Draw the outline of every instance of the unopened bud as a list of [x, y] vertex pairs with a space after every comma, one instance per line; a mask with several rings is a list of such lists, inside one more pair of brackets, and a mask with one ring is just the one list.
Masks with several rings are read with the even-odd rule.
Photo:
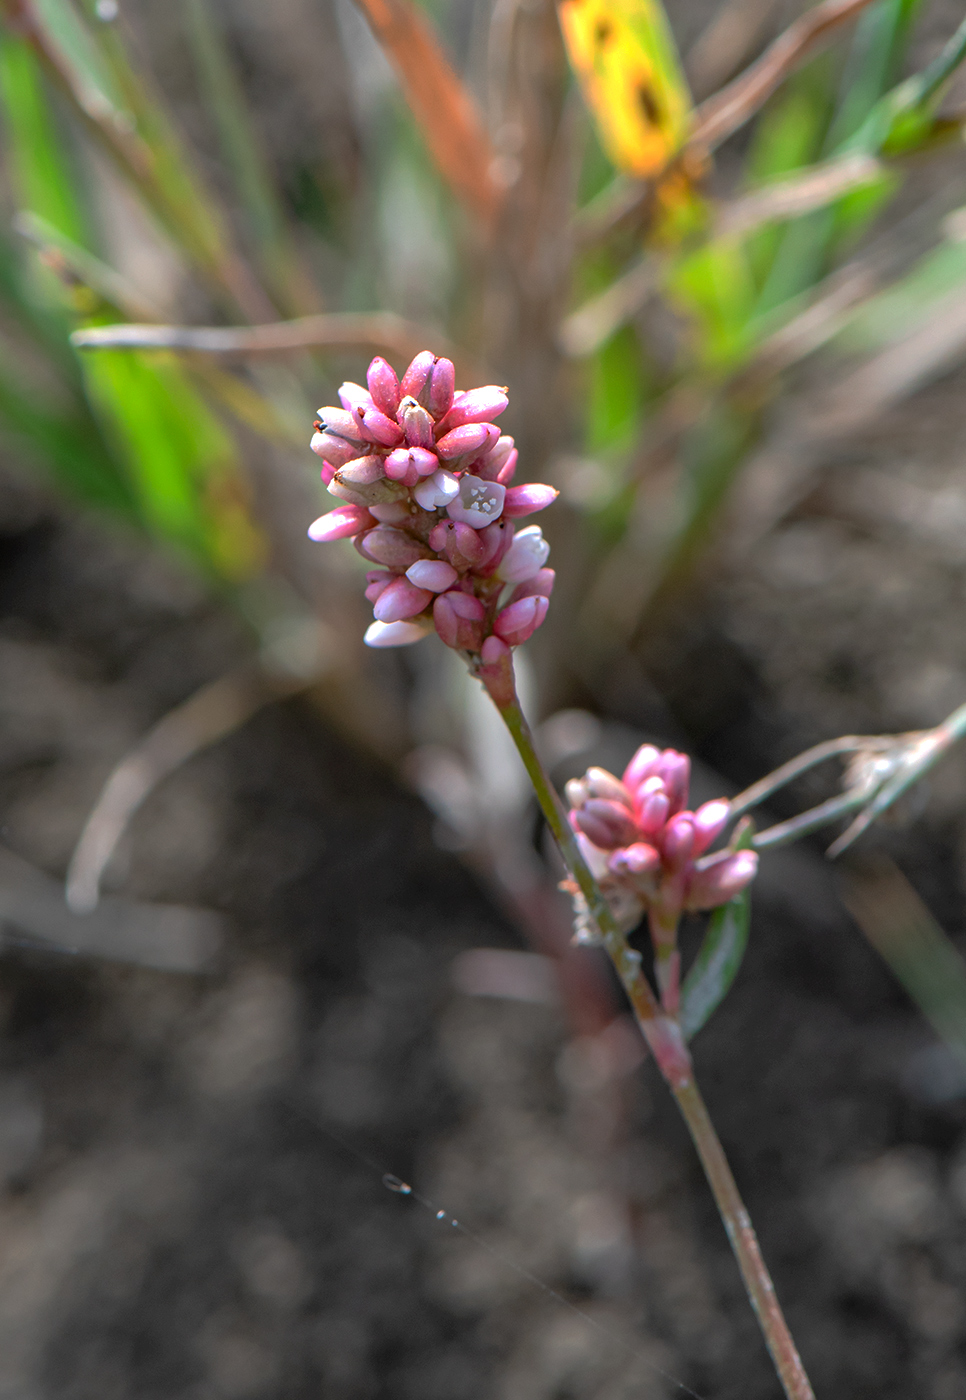
[[693, 854], [694, 842], [694, 831], [693, 814], [686, 812], [679, 812], [668, 820], [661, 838], [661, 847], [665, 865], [674, 872], [683, 869]]
[[436, 359], [427, 385], [419, 399], [438, 422], [446, 415], [452, 404], [454, 395], [455, 373], [453, 363], [448, 359], [441, 357]]
[[396, 577], [381, 594], [374, 607], [374, 615], [376, 620], [389, 623], [408, 619], [424, 611], [433, 598], [432, 592], [416, 586], [406, 576]]
[[336, 469], [359, 456], [364, 450], [364, 444], [348, 440], [331, 433], [319, 431], [313, 435], [310, 443], [311, 449], [322, 459]]
[[398, 576], [386, 570], [373, 570], [366, 573], [367, 584], [365, 595], [368, 601], [375, 603], [384, 591], [393, 581]]
[[530, 526], [518, 532], [497, 571], [498, 577], [509, 583], [521, 583], [532, 577], [545, 565], [550, 552], [549, 543], [543, 538], [540, 526]]
[[401, 443], [404, 437], [404, 431], [395, 420], [389, 417], [375, 407], [363, 413], [362, 422], [363, 429], [369, 439], [382, 446], [392, 448]]
[[730, 803], [724, 799], [716, 799], [703, 804], [697, 809], [694, 815], [695, 838], [693, 855], [697, 857], [703, 854], [727, 825], [730, 815]]
[[544, 621], [549, 605], [548, 598], [535, 596], [524, 598], [511, 604], [497, 615], [493, 627], [494, 632], [510, 646], [516, 646], [528, 640]]
[[753, 879], [757, 871], [758, 857], [754, 851], [741, 850], [733, 853], [725, 852], [704, 859], [691, 874], [686, 895], [685, 908], [691, 911], [711, 909], [729, 902]]
[[380, 525], [370, 531], [356, 543], [361, 554], [372, 561], [392, 568], [405, 569], [421, 558], [426, 557], [428, 551], [408, 534], [390, 526]]
[[409, 645], [419, 641], [429, 634], [430, 628], [423, 624], [410, 621], [400, 621], [389, 623], [374, 621], [368, 628], [364, 636], [365, 645], [375, 648], [385, 648]]
[[341, 481], [352, 486], [361, 486], [368, 485], [381, 480], [386, 476], [383, 458], [374, 454], [353, 459], [339, 470], [338, 475]]
[[523, 517], [546, 508], [558, 497], [559, 491], [551, 486], [539, 483], [530, 483], [507, 489], [504, 511], [509, 518]]
[[459, 481], [453, 474], [443, 468], [437, 468], [433, 473], [420, 481], [413, 490], [413, 497], [423, 509], [429, 511], [448, 506], [459, 494]]
[[367, 383], [373, 403], [387, 417], [394, 418], [399, 407], [402, 393], [400, 384], [395, 372], [385, 359], [376, 356], [370, 363], [367, 373]]
[[487, 423], [470, 423], [448, 432], [436, 442], [436, 451], [442, 460], [451, 461], [469, 454], [479, 452], [489, 445], [497, 442], [499, 438], [499, 431], [494, 425]]
[[671, 814], [681, 811], [687, 803], [690, 780], [690, 760], [687, 756], [669, 748], [661, 755], [655, 771], [662, 778], [669, 797]]
[[338, 396], [344, 409], [355, 417], [357, 413], [361, 414], [375, 406], [371, 394], [359, 384], [347, 380], [338, 391]]
[[413, 584], [422, 589], [427, 589], [433, 593], [441, 593], [452, 587], [456, 582], [458, 577], [456, 570], [449, 564], [442, 560], [423, 559], [418, 561], [407, 569], [406, 576]]
[[555, 571], [550, 568], [543, 568], [530, 578], [516, 587], [511, 595], [510, 602], [515, 602], [522, 598], [532, 596], [541, 596], [548, 598], [552, 595], [555, 579]]
[[613, 853], [608, 861], [608, 870], [618, 876], [639, 876], [652, 873], [657, 870], [661, 863], [660, 855], [656, 848], [649, 844], [637, 841]]
[[409, 365], [403, 376], [401, 383], [401, 392], [403, 396], [410, 396], [418, 400], [428, 384], [435, 364], [436, 358], [431, 351], [423, 351], [418, 354]]
[[588, 769], [584, 780], [587, 786], [589, 796], [593, 798], [606, 799], [619, 803], [630, 810], [632, 805], [630, 795], [622, 782], [613, 773], [595, 766]]
[[461, 569], [478, 567], [484, 555], [485, 545], [480, 533], [471, 526], [464, 523], [451, 521], [444, 527], [446, 531], [443, 550], [456, 568]]
[[313, 522], [308, 531], [309, 538], [317, 542], [328, 542], [351, 537], [371, 527], [375, 522], [368, 510], [354, 505], [344, 505], [337, 508]]
[[389, 454], [385, 462], [386, 474], [393, 479], [405, 481], [407, 485], [416, 485], [420, 479], [430, 475], [439, 468], [439, 461], [434, 452], [415, 446], [414, 448], [398, 448]]
[[635, 753], [623, 774], [623, 782], [633, 793], [648, 778], [654, 774], [660, 757], [660, 751], [652, 745], [642, 745]]
[[474, 596], [457, 591], [452, 591], [437, 596], [433, 609], [434, 624], [440, 637], [447, 646], [464, 651], [478, 651], [482, 643], [482, 626], [485, 615], [485, 609], [482, 603]]
[[398, 423], [404, 431], [406, 441], [409, 446], [430, 449], [434, 447], [434, 423], [428, 411], [411, 395], [403, 398], [396, 416]]
[[470, 390], [456, 395], [444, 419], [440, 424], [440, 431], [445, 434], [465, 424], [487, 423], [505, 410], [508, 403], [506, 388], [491, 385]]

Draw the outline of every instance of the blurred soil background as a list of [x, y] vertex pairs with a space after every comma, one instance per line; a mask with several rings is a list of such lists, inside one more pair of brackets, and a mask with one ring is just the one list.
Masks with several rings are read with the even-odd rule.
[[[304, 697], [275, 704], [168, 780], [137, 815], [109, 870], [108, 887], [124, 900], [198, 907], [222, 916], [222, 949], [206, 971], [176, 972], [50, 950], [17, 918], [5, 918], [0, 1007], [0, 1399], [13, 1400], [625, 1400], [694, 1394], [706, 1400], [766, 1400], [778, 1391], [721, 1227], [675, 1109], [624, 1022], [601, 1037], [574, 1036], [550, 983], [521, 983], [514, 997], [472, 996], [454, 987], [453, 963], [470, 948], [523, 949], [521, 936], [477, 879], [435, 839], [440, 827], [395, 772], [351, 745]], [[818, 843], [762, 860], [749, 951], [734, 989], [696, 1043], [696, 1067], [818, 1394], [838, 1400], [955, 1400], [966, 1393], [966, 1081], [852, 921]], [[798, 503], [747, 557], [720, 562], [589, 688], [556, 696], [606, 717], [584, 762], [620, 763], [646, 735], [690, 749], [704, 765], [701, 797], [740, 787], [820, 738], [931, 726], [966, 697], [966, 375], [957, 370], [821, 455]], [[154, 720], [247, 655], [243, 630], [179, 569], [121, 530], [54, 504], [9, 461], [0, 489], [0, 837], [5, 848], [59, 879], [106, 774]], [[354, 129], [342, 120], [348, 74], [318, 68], [320, 7], [287, 0], [284, 22], [265, 26], [255, 5], [223, 6], [231, 39], [295, 198], [307, 162], [305, 102], [332, 140], [327, 167], [352, 180]], [[936, 773], [913, 825], [865, 839], [894, 858], [962, 949], [966, 766], [956, 753]], [[161, 7], [143, 7], [159, 72], [177, 100], [180, 44]], [[416, 684], [402, 662], [382, 657], [377, 674], [394, 703]], [[386, 1171], [412, 1182], [447, 1218], [383, 1186]], [[703, 13], [695, 4], [674, 19], [697, 34]], [[941, 195], [951, 177], [941, 160], [927, 177]], [[825, 794], [802, 784], [796, 802]], [[187, 91], [178, 118], [193, 122]]]

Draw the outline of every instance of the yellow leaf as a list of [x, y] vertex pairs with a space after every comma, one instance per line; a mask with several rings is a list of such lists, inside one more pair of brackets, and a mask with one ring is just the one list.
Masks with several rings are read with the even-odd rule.
[[692, 104], [660, 0], [560, 0], [559, 17], [569, 58], [597, 124], [603, 148], [618, 169], [641, 179], [661, 171], [685, 140]]

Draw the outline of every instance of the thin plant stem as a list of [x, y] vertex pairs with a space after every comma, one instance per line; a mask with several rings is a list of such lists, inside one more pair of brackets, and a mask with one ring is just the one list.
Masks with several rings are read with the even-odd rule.
[[788, 1400], [815, 1400], [813, 1391], [784, 1318], [754, 1230], [694, 1077], [692, 1064], [678, 1021], [662, 1008], [640, 968], [640, 955], [629, 946], [580, 850], [559, 795], [542, 765], [516, 693], [510, 656], [498, 663], [474, 668], [497, 707], [521, 757], [549, 827], [624, 986], [642, 1032], [677, 1103], [704, 1169], [770, 1354]]

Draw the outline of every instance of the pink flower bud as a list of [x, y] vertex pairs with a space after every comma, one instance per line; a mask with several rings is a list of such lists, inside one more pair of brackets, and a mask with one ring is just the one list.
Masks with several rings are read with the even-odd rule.
[[401, 392], [403, 396], [411, 396], [418, 399], [422, 391], [426, 388], [432, 374], [436, 362], [436, 358], [431, 351], [423, 351], [416, 356], [405, 371], [401, 384]]
[[491, 385], [467, 391], [456, 395], [445, 417], [439, 425], [440, 434], [447, 434], [452, 430], [467, 424], [486, 423], [502, 413], [508, 405], [507, 389]]
[[735, 852], [721, 852], [706, 858], [693, 870], [688, 883], [685, 907], [689, 912], [714, 908], [731, 900], [753, 879], [757, 870], [758, 854], [747, 849]]
[[522, 517], [544, 509], [558, 497], [559, 491], [551, 486], [538, 483], [531, 483], [507, 489], [504, 511], [507, 516], [513, 518]]
[[691, 857], [694, 845], [694, 827], [693, 814], [689, 812], [681, 812], [670, 817], [665, 827], [661, 840], [661, 848], [666, 866], [673, 871], [682, 870]]
[[[491, 447], [485, 448], [469, 465], [467, 469], [486, 480], [500, 480], [504, 467], [515, 451], [514, 440], [511, 436], [503, 435]], [[500, 482], [505, 485], [505, 481]]]
[[548, 598], [552, 595], [556, 572], [548, 567], [540, 570], [530, 579], [518, 585], [514, 590], [510, 599], [511, 603], [523, 598], [533, 596], [540, 596]]
[[395, 418], [401, 399], [401, 387], [395, 372], [385, 359], [377, 356], [371, 361], [367, 373], [367, 383], [372, 400], [378, 410], [390, 418]]
[[690, 758], [669, 748], [661, 755], [655, 771], [662, 778], [669, 797], [671, 814], [681, 811], [687, 802], [690, 780]]
[[646, 843], [638, 841], [614, 852], [610, 857], [607, 864], [610, 872], [618, 876], [638, 876], [652, 873], [658, 869], [661, 863], [660, 855], [656, 848]]
[[653, 838], [662, 830], [669, 815], [670, 804], [667, 795], [662, 789], [650, 792], [643, 796], [638, 805], [638, 824], [645, 837]]
[[493, 627], [494, 632], [511, 646], [516, 646], [529, 639], [544, 621], [550, 602], [544, 597], [535, 596], [524, 598], [511, 604], [497, 615]]
[[374, 621], [368, 628], [364, 636], [365, 645], [376, 648], [386, 648], [413, 644], [423, 639], [428, 633], [430, 629], [420, 622], [400, 621], [389, 623]]
[[323, 484], [328, 488], [335, 474], [336, 468], [328, 463], [324, 461], [320, 472], [320, 476]]
[[420, 589], [427, 589], [433, 593], [443, 593], [456, 583], [458, 576], [456, 570], [449, 564], [442, 560], [425, 559], [416, 562], [406, 572], [406, 577]]
[[436, 359], [428, 384], [428, 393], [425, 388], [420, 399], [437, 422], [446, 415], [452, 404], [454, 396], [455, 374], [453, 363], [448, 359], [441, 357]]
[[364, 449], [364, 442], [361, 424], [361, 417], [343, 409], [332, 406], [318, 409], [318, 418], [321, 431], [351, 441], [358, 442]]
[[493, 524], [486, 527], [479, 532], [484, 545], [484, 551], [478, 567], [485, 570], [487, 575], [494, 573], [513, 543], [514, 531], [512, 524], [501, 519]]
[[397, 576], [386, 570], [374, 570], [366, 573], [367, 585], [365, 592], [365, 597], [374, 604]]
[[655, 773], [660, 754], [659, 750], [650, 745], [642, 745], [636, 752], [624, 772], [623, 779], [626, 786], [633, 792], [648, 778]]
[[459, 478], [458, 493], [447, 506], [447, 513], [451, 519], [476, 528], [483, 528], [498, 520], [503, 510], [505, 489], [494, 482], [487, 482], [468, 474]]
[[374, 615], [376, 620], [389, 623], [408, 619], [424, 611], [433, 598], [432, 592], [416, 586], [406, 577], [396, 577], [381, 594], [374, 607]]
[[540, 526], [530, 526], [518, 532], [497, 571], [499, 577], [509, 583], [521, 583], [534, 576], [545, 564], [550, 552], [549, 543], [543, 538]]
[[338, 468], [359, 455], [364, 449], [364, 445], [330, 433], [318, 431], [313, 436], [310, 443], [311, 448], [317, 455], [334, 468]]
[[494, 425], [486, 423], [470, 423], [448, 432], [437, 441], [436, 450], [442, 460], [449, 461], [478, 451], [489, 444], [495, 444], [499, 437], [499, 431]]
[[459, 481], [453, 474], [443, 468], [437, 468], [431, 475], [424, 478], [413, 489], [413, 497], [423, 509], [428, 511], [448, 506], [459, 494]]
[[370, 394], [361, 385], [347, 380], [338, 391], [338, 396], [344, 409], [351, 414], [362, 413], [376, 406]]
[[406, 396], [402, 400], [396, 416], [398, 424], [404, 430], [406, 442], [409, 446], [430, 449], [434, 447], [433, 421], [426, 409], [412, 396]]
[[378, 522], [388, 524], [398, 524], [409, 519], [412, 513], [411, 509], [407, 501], [403, 499], [398, 501], [371, 505], [367, 507]]
[[337, 508], [313, 522], [308, 531], [309, 538], [317, 542], [329, 542], [353, 536], [373, 525], [373, 517], [367, 509], [352, 505], [344, 505]]
[[621, 803], [602, 798], [590, 798], [577, 810], [575, 819], [578, 826], [600, 849], [615, 849], [635, 842], [639, 835], [630, 813]]
[[730, 803], [724, 799], [716, 799], [703, 804], [697, 810], [694, 815], [695, 836], [693, 853], [695, 857], [702, 855], [726, 826], [730, 815]]
[[379, 525], [367, 533], [358, 543], [359, 552], [365, 557], [377, 563], [386, 565], [392, 568], [406, 569], [419, 559], [427, 556], [428, 551], [408, 534], [391, 526]]
[[514, 448], [507, 457], [506, 461], [500, 470], [496, 478], [499, 483], [508, 487], [515, 474], [518, 460], [518, 451]]
[[338, 474], [341, 480], [347, 484], [356, 486], [369, 485], [381, 480], [386, 476], [383, 457], [373, 454], [355, 458], [341, 468]]
[[374, 408], [364, 412], [362, 420], [363, 430], [372, 441], [386, 447], [396, 447], [403, 439], [404, 435], [403, 431], [394, 419], [387, 416], [378, 409]]
[[446, 531], [444, 551], [454, 566], [459, 569], [478, 566], [482, 559], [485, 548], [481, 535], [470, 526], [460, 522], [450, 522], [444, 527]]
[[632, 807], [631, 796], [622, 782], [614, 774], [595, 766], [588, 769], [583, 780], [588, 798], [606, 799], [622, 804], [629, 812]]
[[479, 651], [482, 641], [482, 626], [485, 615], [485, 607], [475, 596], [456, 591], [452, 591], [437, 596], [433, 609], [434, 624], [440, 637], [446, 645], [458, 650]]
[[510, 654], [510, 650], [506, 643], [496, 636], [492, 635], [484, 641], [481, 652], [481, 657], [485, 665], [495, 665], [502, 661]]

